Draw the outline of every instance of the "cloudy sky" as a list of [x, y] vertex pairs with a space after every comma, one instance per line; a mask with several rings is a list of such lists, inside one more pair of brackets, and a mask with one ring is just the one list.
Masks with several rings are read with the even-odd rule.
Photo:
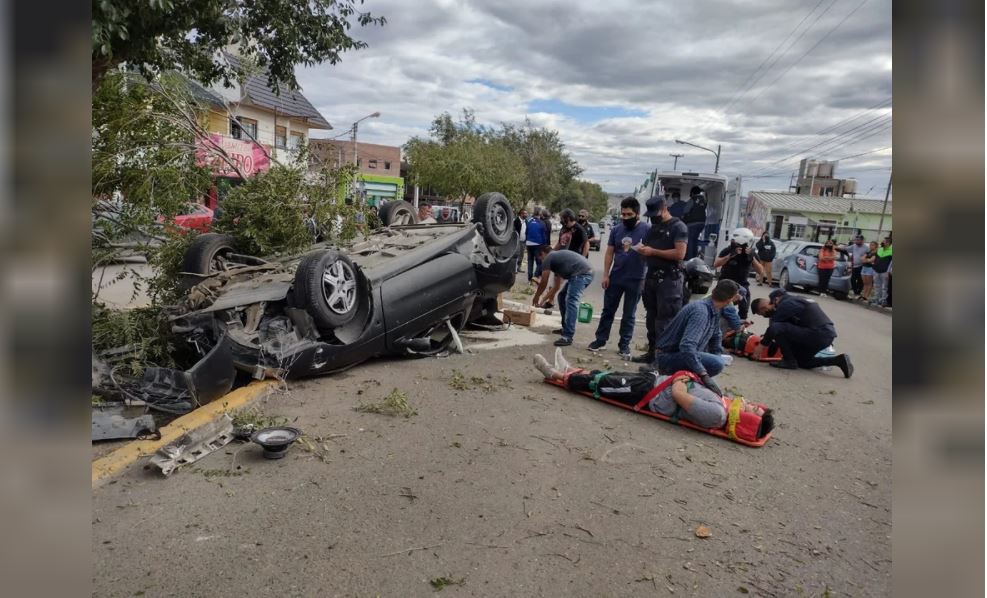
[[653, 169], [672, 170], [671, 153], [682, 153], [677, 169], [712, 172], [715, 159], [711, 153], [674, 143], [675, 138], [713, 148], [722, 143], [720, 173], [744, 176], [743, 190], [786, 189], [800, 158], [842, 159], [837, 175], [858, 178], [859, 193], [882, 198], [891, 162], [891, 8], [889, 0], [698, 0], [683, 3], [666, 0], [486, 0], [366, 0], [365, 8], [388, 19], [384, 27], [354, 29], [355, 37], [369, 43], [369, 48], [344, 55], [342, 63], [301, 69], [298, 76], [304, 92], [336, 128], [324, 136], [345, 132], [354, 120], [378, 110], [383, 116], [360, 123], [360, 141], [399, 145], [416, 135], [425, 135], [435, 114], [473, 108], [480, 123], [519, 122], [527, 116], [537, 125], [556, 129], [584, 170], [583, 176], [612, 192], [632, 191]]

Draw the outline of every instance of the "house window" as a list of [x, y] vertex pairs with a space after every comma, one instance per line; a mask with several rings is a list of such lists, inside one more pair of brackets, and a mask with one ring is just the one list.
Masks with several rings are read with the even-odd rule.
[[293, 150], [297, 150], [305, 144], [305, 139], [303, 134], [298, 132], [291, 132], [289, 139], [289, 149]]
[[280, 126], [275, 126], [275, 147], [279, 149], [285, 149], [287, 146], [287, 132], [286, 127]]
[[239, 139], [257, 139], [257, 120], [241, 117], [235, 117], [230, 119], [230, 133], [232, 138]]
[[375, 159], [371, 159], [368, 164], [369, 169], [370, 168], [375, 169], [377, 168], [378, 161]]
[[391, 168], [391, 162], [389, 161], [385, 161], [384, 164], [384, 169], [386, 170], [390, 170]]

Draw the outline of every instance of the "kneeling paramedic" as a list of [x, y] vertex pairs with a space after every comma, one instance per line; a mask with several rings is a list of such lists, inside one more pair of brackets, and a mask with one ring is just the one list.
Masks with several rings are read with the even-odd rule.
[[818, 304], [804, 298], [787, 294], [773, 294], [771, 299], [755, 299], [752, 305], [752, 310], [759, 315], [770, 319], [770, 323], [761, 340], [762, 351], [772, 344], [776, 345], [781, 351], [783, 359], [769, 365], [784, 369], [808, 369], [827, 366], [838, 366], [846, 378], [850, 378], [854, 370], [848, 354], [829, 357], [816, 357], [817, 353], [831, 345], [837, 336], [834, 325]]
[[712, 377], [720, 373], [725, 366], [720, 325], [720, 310], [735, 300], [740, 287], [732, 280], [720, 280], [714, 288], [710, 296], [692, 303], [681, 309], [656, 342], [656, 361], [650, 366], [644, 366], [663, 374], [670, 374], [680, 370], [690, 371], [701, 379], [703, 385], [721, 395], [722, 393]]

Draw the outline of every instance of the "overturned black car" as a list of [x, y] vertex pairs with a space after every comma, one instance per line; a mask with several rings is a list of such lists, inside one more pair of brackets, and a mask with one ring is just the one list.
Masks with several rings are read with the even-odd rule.
[[173, 331], [187, 339], [205, 356], [229, 352], [235, 367], [255, 378], [274, 377], [297, 378], [338, 372], [376, 356], [428, 356], [443, 353], [459, 342], [458, 332], [470, 323], [500, 325], [495, 316], [497, 295], [514, 285], [519, 238], [513, 227], [513, 209], [500, 193], [486, 193], [476, 200], [471, 224], [391, 226], [368, 235], [365, 239], [343, 246], [317, 245], [304, 256], [275, 261], [237, 254], [228, 237], [212, 233], [199, 236], [186, 254], [184, 266], [191, 285], [184, 303], [169, 314]]

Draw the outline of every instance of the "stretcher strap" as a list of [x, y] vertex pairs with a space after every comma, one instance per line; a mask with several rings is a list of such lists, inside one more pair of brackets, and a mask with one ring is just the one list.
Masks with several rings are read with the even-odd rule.
[[[634, 411], [639, 411], [645, 407], [651, 400], [668, 387], [678, 378], [687, 377], [694, 381], [698, 381], [700, 378], [693, 373], [685, 370], [681, 370], [674, 373], [647, 393], [633, 408]], [[676, 417], [679, 411], [676, 411]]]
[[609, 373], [606, 371], [601, 371], [593, 377], [589, 383], [589, 387], [593, 392], [594, 398], [598, 399], [600, 398], [599, 385], [600, 381]]
[[733, 440], [737, 440], [736, 427], [740, 419], [740, 414], [742, 403], [741, 397], [737, 396], [732, 399], [728, 410], [727, 431], [728, 437]]

